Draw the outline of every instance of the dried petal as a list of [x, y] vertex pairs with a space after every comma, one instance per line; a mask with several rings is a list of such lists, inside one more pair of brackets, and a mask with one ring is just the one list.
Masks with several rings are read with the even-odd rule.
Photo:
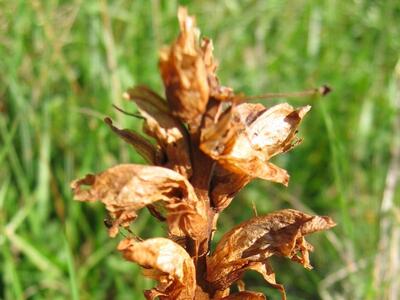
[[310, 106], [306, 106], [296, 110], [288, 104], [280, 104], [268, 109], [259, 104], [242, 103], [227, 111], [223, 114], [218, 122], [212, 126], [206, 127], [202, 130], [201, 143], [200, 147], [206, 153], [221, 164], [225, 168], [235, 173], [277, 182], [287, 185], [289, 177], [286, 171], [269, 162], [270, 158], [280, 153], [290, 150], [298, 141], [294, 141], [297, 128], [301, 120], [310, 108]]
[[105, 123], [110, 127], [112, 131], [118, 135], [128, 143], [133, 146], [134, 149], [148, 162], [152, 164], [156, 165], [160, 164], [163, 160], [163, 155], [161, 151], [144, 138], [135, 132], [128, 129], [120, 129], [114, 126], [110, 118], [105, 118]]
[[209, 233], [207, 224], [206, 209], [203, 201], [190, 202], [180, 201], [175, 201], [168, 204], [167, 209], [168, 207], [167, 221], [169, 228], [169, 233], [176, 237], [183, 237], [188, 236], [195, 240], [201, 241], [208, 237]]
[[211, 183], [211, 190], [210, 197], [213, 204], [214, 209], [219, 212], [226, 208], [230, 203], [235, 196], [246, 184], [250, 182], [251, 177], [245, 174], [239, 174], [233, 173], [225, 169], [221, 165], [217, 164], [215, 168], [213, 177]]
[[159, 65], [162, 78], [164, 82], [168, 102], [173, 113], [184, 122], [195, 126], [200, 123], [201, 116], [205, 110], [209, 96], [209, 88], [207, 80], [207, 72], [205, 63], [203, 59], [203, 53], [200, 47], [200, 43], [199, 38], [200, 32], [196, 25], [195, 18], [188, 16], [186, 8], [179, 8], [178, 16], [180, 27], [180, 34], [177, 40], [170, 48], [166, 48], [161, 51]]
[[[243, 129], [243, 125], [233, 119], [233, 107], [231, 106], [224, 111], [218, 116], [216, 112], [209, 117], [207, 113], [205, 116], [204, 126], [201, 131], [200, 142], [200, 147], [202, 151], [211, 157], [216, 160], [228, 149], [232, 146], [238, 133]], [[218, 117], [217, 121], [214, 119]]]
[[138, 86], [127, 91], [125, 95], [126, 98], [135, 102], [141, 114], [146, 120], [146, 133], [155, 138], [165, 153], [167, 161], [164, 165], [166, 167], [172, 169], [188, 178], [192, 173], [188, 139], [186, 131], [182, 124], [170, 114], [166, 101], [149, 89], [143, 86]]
[[[206, 221], [204, 203], [198, 200], [193, 188], [189, 182], [180, 174], [168, 169], [160, 167], [129, 164], [122, 164], [109, 169], [97, 175], [87, 175], [85, 178], [72, 182], [71, 186], [73, 190], [75, 199], [82, 201], [92, 201], [99, 200], [104, 203], [110, 215], [115, 221], [109, 230], [110, 236], [115, 236], [118, 232], [119, 226], [127, 226], [136, 218], [138, 210], [157, 201], [163, 201], [166, 205], [167, 213], [168, 211], [167, 219], [170, 231], [174, 234], [180, 233], [188, 235], [195, 239], [206, 234], [204, 231], [207, 226], [203, 226]], [[89, 189], [81, 189], [81, 185], [88, 185]]]
[[240, 291], [242, 292], [235, 293], [223, 298], [219, 298], [222, 300], [266, 300], [266, 298], [262, 293], [250, 291]]
[[219, 83], [218, 77], [216, 75], [217, 64], [214, 60], [213, 53], [213, 45], [212, 40], [207, 38], [203, 38], [201, 42], [201, 47], [203, 54], [203, 58], [207, 73], [208, 82], [210, 91], [210, 97], [217, 100], [222, 101], [226, 101], [233, 98], [234, 96], [233, 90], [231, 88], [222, 86]]
[[312, 250], [311, 245], [306, 242], [303, 236], [314, 232], [328, 229], [336, 225], [329, 217], [312, 216], [292, 209], [287, 209], [263, 216], [253, 218], [237, 226], [223, 236], [216, 249], [212, 255], [207, 259], [207, 280], [220, 290], [224, 290], [240, 278], [245, 270], [250, 268], [261, 272], [269, 283], [277, 287], [272, 269], [267, 265], [269, 257], [273, 255], [285, 256], [292, 260], [300, 263], [306, 268], [311, 268], [308, 257], [308, 251]]
[[168, 300], [181, 299], [194, 299], [196, 288], [196, 274], [194, 265], [192, 260], [186, 251], [182, 247], [170, 240], [165, 238], [153, 238], [141, 242], [131, 239], [126, 239], [121, 241], [118, 246], [118, 250], [121, 251], [125, 259], [137, 263], [146, 269], [144, 273], [149, 277], [157, 280], [161, 283], [155, 288], [145, 293], [148, 299], [153, 299], [158, 296], [162, 299]]
[[259, 116], [251, 125], [247, 134], [252, 146], [254, 149], [263, 151], [266, 160], [278, 154], [288, 150], [291, 146], [297, 130], [297, 128], [305, 114], [310, 110], [311, 106], [305, 106], [298, 109], [295, 109], [287, 103], [283, 103], [272, 107]]
[[266, 261], [262, 263], [261, 262], [255, 263], [250, 263], [248, 267], [248, 269], [250, 269], [256, 271], [261, 274], [266, 282], [272, 287], [279, 290], [281, 294], [282, 300], [286, 300], [286, 293], [283, 285], [281, 284], [276, 283], [275, 273], [274, 272], [268, 261]]

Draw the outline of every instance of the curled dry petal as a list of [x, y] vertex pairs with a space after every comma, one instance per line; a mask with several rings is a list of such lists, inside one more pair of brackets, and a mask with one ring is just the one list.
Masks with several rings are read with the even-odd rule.
[[239, 174], [233, 173], [227, 170], [223, 167], [221, 165], [217, 164], [215, 168], [213, 177], [210, 185], [211, 191], [210, 196], [214, 209], [219, 212], [226, 208], [230, 203], [235, 196], [246, 184], [250, 182], [251, 177], [245, 174]]
[[162, 78], [164, 82], [168, 102], [173, 113], [184, 122], [189, 124], [198, 125], [200, 121], [201, 116], [205, 110], [209, 96], [209, 87], [207, 79], [207, 72], [200, 46], [200, 32], [196, 25], [195, 18], [188, 15], [186, 8], [180, 8], [178, 12], [178, 16], [180, 28], [180, 34], [178, 38], [172, 46], [161, 51], [159, 65]]
[[311, 269], [308, 256], [308, 252], [312, 250], [312, 246], [305, 241], [304, 236], [314, 232], [328, 229], [336, 225], [329, 217], [313, 216], [291, 209], [287, 209], [263, 216], [253, 218], [235, 227], [223, 236], [212, 255], [207, 259], [207, 279], [217, 290], [224, 290], [240, 278], [246, 269], [253, 269], [263, 274], [268, 283], [280, 289], [280, 285], [276, 284], [274, 275], [272, 270], [268, 264], [268, 258], [274, 255], [283, 256], [300, 263], [306, 268]]
[[240, 291], [242, 292], [235, 293], [223, 298], [220, 299], [222, 300], [265, 300], [266, 298], [263, 294], [259, 292], [247, 291]]
[[243, 103], [233, 107], [222, 114], [218, 122], [203, 129], [201, 139], [201, 149], [210, 156], [217, 161], [225, 168], [235, 173], [256, 177], [281, 183], [285, 185], [288, 184], [289, 176], [286, 171], [269, 162], [270, 158], [278, 154], [289, 150], [299, 142], [295, 140], [295, 135], [301, 120], [310, 108], [310, 106], [306, 106], [299, 109], [295, 109], [288, 104], [280, 104], [267, 109], [260, 104]]
[[199, 200], [195, 202], [177, 201], [172, 202], [167, 205], [168, 212], [167, 217], [167, 221], [169, 228], [169, 233], [176, 238], [188, 236], [195, 240], [204, 240], [209, 234], [207, 225], [206, 210], [204, 202]]
[[283, 285], [281, 284], [276, 283], [275, 273], [274, 272], [268, 261], [262, 263], [261, 262], [251, 263], [249, 264], [248, 269], [250, 269], [256, 271], [261, 274], [267, 283], [274, 288], [279, 290], [281, 294], [283, 300], [286, 300], [286, 293]]
[[201, 49], [203, 53], [203, 58], [207, 73], [207, 78], [208, 80], [210, 97], [217, 100], [222, 101], [226, 101], [231, 99], [234, 97], [234, 93], [232, 89], [228, 87], [220, 86], [218, 78], [216, 75], [217, 64], [214, 59], [213, 54], [213, 45], [212, 40], [207, 38], [203, 38], [201, 42]]
[[[176, 235], [177, 233], [186, 234], [196, 240], [199, 235], [204, 235], [205, 209], [203, 202], [199, 202], [192, 186], [182, 175], [169, 169], [153, 166], [147, 166], [131, 164], [121, 164], [96, 175], [88, 175], [82, 179], [76, 180], [71, 184], [74, 194], [75, 200], [86, 201], [92, 201], [99, 200], [104, 203], [110, 215], [115, 221], [109, 230], [110, 236], [115, 236], [118, 232], [119, 226], [127, 227], [136, 217], [138, 210], [146, 206], [153, 204], [158, 201], [164, 201], [167, 211], [167, 221], [171, 232]], [[88, 189], [82, 189], [82, 186], [88, 186]], [[180, 229], [175, 228], [181, 225]], [[192, 223], [193, 219], [197, 222]]]
[[121, 241], [118, 246], [118, 250], [121, 251], [125, 259], [137, 263], [145, 268], [144, 274], [153, 279], [159, 281], [159, 285], [155, 288], [145, 293], [147, 299], [153, 299], [158, 296], [162, 299], [168, 300], [181, 299], [194, 299], [196, 288], [196, 276], [195, 267], [191, 258], [188, 254], [182, 247], [170, 240], [165, 238], [153, 238], [141, 242], [131, 239], [126, 239]]
[[109, 118], [105, 118], [104, 120], [106, 124], [110, 127], [112, 131], [118, 135], [125, 141], [129, 144], [148, 162], [155, 165], [161, 164], [163, 160], [163, 153], [143, 137], [131, 130], [127, 129], [120, 129], [114, 126], [112, 120]]
[[[223, 154], [225, 150], [229, 149], [233, 144], [238, 133], [243, 130], [243, 125], [233, 119], [233, 112], [234, 108], [231, 106], [224, 111], [218, 115], [216, 112], [211, 115], [206, 114], [204, 118], [204, 125], [201, 131], [200, 142], [200, 147], [202, 151], [211, 157], [216, 160]], [[214, 108], [215, 110], [219, 108]]]
[[170, 114], [168, 106], [165, 100], [155, 93], [146, 87], [142, 86], [138, 86], [129, 90], [125, 94], [126, 98], [135, 102], [141, 114], [146, 120], [145, 132], [156, 139], [159, 145], [164, 151], [167, 161], [164, 166], [174, 170], [188, 178], [192, 173], [189, 149], [188, 139], [186, 131], [182, 124]]

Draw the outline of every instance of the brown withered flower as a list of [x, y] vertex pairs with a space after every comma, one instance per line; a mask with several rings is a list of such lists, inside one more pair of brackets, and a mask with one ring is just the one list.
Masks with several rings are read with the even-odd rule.
[[[236, 95], [231, 88], [220, 85], [216, 72], [217, 66], [212, 54], [213, 46], [210, 39], [201, 38], [194, 17], [189, 16], [185, 8], [179, 8], [178, 15], [181, 34], [172, 45], [161, 50], [159, 66], [165, 89], [166, 99], [144, 86], [137, 86], [124, 93], [124, 98], [134, 103], [143, 119], [143, 130], [152, 140], [130, 130], [117, 128], [109, 117], [104, 120], [110, 129], [135, 149], [150, 165], [126, 164], [117, 165], [97, 174], [90, 174], [71, 183], [75, 199], [81, 201], [101, 201], [105, 206], [108, 214], [107, 225], [110, 237], [115, 237], [121, 228], [128, 228], [134, 222], [140, 210], [146, 207], [158, 221], [167, 223], [167, 236], [143, 240], [138, 237], [128, 236], [119, 243], [118, 248], [126, 260], [139, 264], [143, 269], [144, 276], [157, 280], [160, 284], [144, 293], [146, 299], [226, 299], [267, 299], [264, 295], [258, 292], [246, 290], [242, 277], [247, 270], [254, 270], [261, 274], [267, 283], [281, 291], [282, 299], [286, 298], [284, 286], [276, 282], [275, 274], [269, 262], [272, 256], [286, 257], [310, 270], [309, 252], [314, 248], [304, 239], [306, 235], [334, 227], [335, 223], [328, 217], [314, 216], [295, 210], [287, 209], [256, 217], [238, 225], [226, 233], [212, 252], [210, 248], [210, 243], [217, 226], [218, 216], [231, 202], [240, 189], [252, 180], [258, 178], [288, 185], [289, 177], [286, 171], [269, 161], [276, 155], [288, 151], [300, 142], [296, 135], [300, 123], [311, 106], [295, 108], [285, 102], [271, 107], [245, 102], [246, 97]], [[239, 292], [230, 293], [230, 289], [236, 283]]]

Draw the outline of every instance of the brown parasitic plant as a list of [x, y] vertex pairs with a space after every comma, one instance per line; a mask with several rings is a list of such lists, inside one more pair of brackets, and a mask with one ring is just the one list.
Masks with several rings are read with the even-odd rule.
[[[120, 164], [95, 175], [90, 174], [71, 183], [75, 199], [81, 201], [101, 201], [105, 206], [110, 217], [107, 222], [110, 237], [115, 237], [121, 228], [128, 228], [135, 220], [139, 210], [146, 207], [157, 220], [166, 224], [168, 229], [167, 237], [158, 237], [145, 240], [132, 236], [126, 237], [118, 244], [118, 249], [126, 259], [142, 266], [144, 275], [157, 280], [158, 286], [145, 292], [146, 299], [177, 299], [266, 299], [262, 293], [246, 290], [241, 278], [246, 270], [254, 270], [260, 273], [267, 283], [281, 291], [282, 299], [286, 298], [283, 286], [275, 281], [275, 274], [269, 262], [270, 257], [275, 255], [286, 257], [310, 270], [309, 253], [313, 248], [305, 239], [305, 235], [334, 227], [335, 223], [328, 217], [311, 215], [291, 209], [287, 209], [256, 217], [238, 225], [225, 234], [218, 243], [215, 250], [211, 251], [210, 244], [217, 227], [218, 217], [242, 188], [253, 179], [259, 178], [288, 185], [289, 176], [286, 171], [270, 162], [273, 156], [288, 151], [300, 142], [296, 137], [298, 126], [311, 106], [295, 108], [285, 103], [266, 108], [262, 105], [244, 102], [250, 98], [235, 94], [232, 89], [221, 85], [215, 73], [217, 66], [212, 54], [213, 49], [212, 40], [201, 38], [194, 17], [189, 16], [185, 7], [178, 10], [180, 34], [172, 46], [161, 49], [159, 66], [165, 89], [166, 100], [145, 86], [138, 86], [127, 91], [123, 97], [135, 103], [144, 122], [143, 130], [155, 143], [128, 129], [118, 129], [108, 117], [104, 120], [111, 130], [131, 145], [142, 155], [150, 165]], [[239, 291], [231, 294], [230, 287], [236, 283]], [[323, 95], [328, 91], [326, 87], [316, 91]]]

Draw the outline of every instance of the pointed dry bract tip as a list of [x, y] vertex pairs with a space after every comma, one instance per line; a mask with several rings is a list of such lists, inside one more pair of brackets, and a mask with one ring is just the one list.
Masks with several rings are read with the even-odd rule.
[[282, 176], [282, 179], [279, 181], [278, 179], [277, 182], [282, 184], [286, 187], [288, 187], [290, 179], [290, 175], [285, 171], [287, 170], [284, 170], [286, 174], [285, 175], [287, 176]]
[[197, 46], [199, 46], [200, 30], [196, 26], [196, 21], [194, 17], [188, 15], [188, 10], [184, 7], [179, 7], [178, 12], [178, 17], [181, 33], [179, 39], [181, 38], [184, 39], [183, 46], [184, 51], [188, 54], [196, 55]]
[[[188, 17], [188, 12], [187, 8], [183, 6], [179, 6], [177, 15], [180, 25], [181, 25], [189, 22], [185, 22]], [[181, 30], [185, 30], [183, 29], [187, 26], [182, 26], [181, 29]], [[192, 19], [191, 17], [190, 19]]]
[[300, 118], [302, 119], [306, 114], [307, 113], [311, 110], [311, 106], [309, 105], [302, 107], [301, 108], [297, 110], [297, 112]]
[[327, 230], [336, 226], [337, 225], [330, 217], [326, 216], [313, 216], [312, 218], [304, 223], [301, 228], [301, 232], [303, 235], [307, 235], [316, 232], [320, 231]]

